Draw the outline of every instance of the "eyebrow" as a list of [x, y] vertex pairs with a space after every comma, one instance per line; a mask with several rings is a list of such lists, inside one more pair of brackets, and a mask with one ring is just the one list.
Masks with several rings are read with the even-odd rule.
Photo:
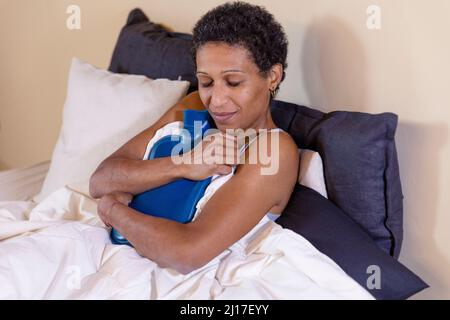
[[[221, 72], [221, 74], [231, 72], [233, 72], [246, 73], [240, 70], [235, 69], [231, 69], [229, 70], [225, 70]], [[196, 74], [202, 74], [209, 75], [205, 72], [201, 71], [197, 71]]]

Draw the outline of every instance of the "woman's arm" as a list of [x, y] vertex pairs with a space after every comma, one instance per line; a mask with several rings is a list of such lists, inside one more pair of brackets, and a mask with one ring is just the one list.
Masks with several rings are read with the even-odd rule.
[[184, 98], [178, 103], [166, 112], [157, 122], [134, 137], [102, 162], [90, 178], [90, 193], [93, 198], [99, 198], [109, 193], [120, 191], [133, 194], [137, 194], [147, 190], [170, 182], [182, 176], [181, 168], [174, 165], [170, 158], [165, 158], [146, 161], [142, 160], [148, 143], [158, 129], [171, 122], [183, 120], [182, 112], [186, 109], [205, 109], [199, 97], [198, 92], [193, 92]]
[[131, 242], [140, 254], [156, 262], [161, 266], [174, 268], [183, 273], [188, 273], [202, 266], [238, 240], [251, 230], [267, 212], [272, 211], [281, 212], [287, 203], [297, 180], [298, 172], [298, 153], [296, 145], [287, 134], [280, 134], [279, 153], [279, 169], [272, 175], [261, 175], [262, 165], [258, 163], [253, 165], [241, 165], [232, 178], [220, 188], [206, 204], [198, 218], [189, 224], [183, 224], [142, 214], [118, 202], [114, 203], [109, 211], [101, 213], [102, 219], [117, 229], [127, 240]]

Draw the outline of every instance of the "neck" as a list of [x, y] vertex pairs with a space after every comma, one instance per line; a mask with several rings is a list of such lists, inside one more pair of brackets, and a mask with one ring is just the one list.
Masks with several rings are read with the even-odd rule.
[[273, 121], [272, 117], [271, 116], [270, 108], [267, 108], [267, 112], [263, 114], [258, 118], [255, 121], [250, 127], [256, 130], [263, 129], [272, 129], [277, 128], [277, 127]]

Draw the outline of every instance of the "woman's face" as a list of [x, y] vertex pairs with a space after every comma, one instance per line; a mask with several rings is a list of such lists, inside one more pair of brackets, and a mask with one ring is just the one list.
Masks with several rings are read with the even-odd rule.
[[273, 76], [264, 77], [257, 66], [251, 59], [247, 50], [240, 46], [232, 46], [222, 43], [207, 43], [198, 49], [196, 54], [197, 66], [197, 76], [199, 84], [199, 94], [203, 103], [213, 118], [219, 130], [224, 131], [228, 129], [244, 129], [252, 128], [256, 129], [272, 127], [273, 125], [268, 108], [270, 95], [268, 90], [274, 87]]

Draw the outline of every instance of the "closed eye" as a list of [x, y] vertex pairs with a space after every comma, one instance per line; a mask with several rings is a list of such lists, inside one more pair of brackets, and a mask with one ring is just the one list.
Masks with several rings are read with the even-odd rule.
[[[228, 85], [231, 87], [236, 87], [240, 85], [242, 83], [240, 82], [228, 82]], [[206, 88], [211, 86], [213, 82], [212, 81], [210, 82], [205, 84], [203, 83], [199, 84], [202, 86], [200, 87]]]
[[211, 86], [212, 82], [213, 81], [210, 82], [206, 84], [201, 83], [201, 87], [206, 88]]

